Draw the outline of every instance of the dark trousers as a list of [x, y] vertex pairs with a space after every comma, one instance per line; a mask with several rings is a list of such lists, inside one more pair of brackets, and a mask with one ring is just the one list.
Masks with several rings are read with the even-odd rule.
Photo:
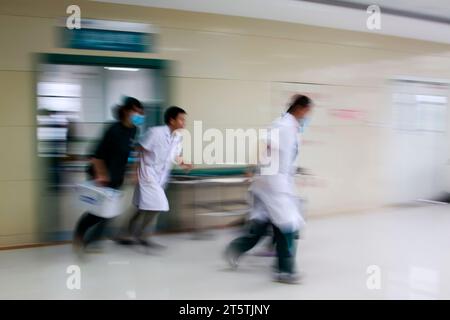
[[145, 232], [147, 228], [151, 226], [152, 230], [156, 224], [159, 213], [158, 211], [140, 210], [138, 209], [129, 222], [128, 227], [128, 235], [136, 237], [140, 239], [144, 237]]
[[269, 226], [273, 226], [274, 238], [277, 255], [277, 268], [279, 272], [292, 273], [295, 271], [295, 237], [296, 233], [284, 233], [276, 226], [268, 222], [264, 222], [256, 220], [251, 220], [249, 224], [247, 232], [242, 236], [234, 240], [230, 243], [229, 248], [239, 256], [251, 249], [267, 234], [267, 229]]
[[110, 219], [96, 216], [86, 211], [82, 216], [78, 222], [74, 232], [74, 237], [76, 241], [79, 241], [85, 246], [101, 238]]

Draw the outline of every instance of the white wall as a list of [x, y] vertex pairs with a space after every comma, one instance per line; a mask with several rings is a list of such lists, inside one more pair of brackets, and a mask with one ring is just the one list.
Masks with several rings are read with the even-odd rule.
[[142, 102], [150, 102], [155, 100], [156, 94], [155, 89], [154, 70], [141, 69], [137, 71], [128, 71], [106, 70], [104, 72], [105, 99], [106, 115], [106, 119], [111, 120], [113, 119], [111, 112], [111, 107], [121, 102], [124, 96], [131, 96], [136, 98]]

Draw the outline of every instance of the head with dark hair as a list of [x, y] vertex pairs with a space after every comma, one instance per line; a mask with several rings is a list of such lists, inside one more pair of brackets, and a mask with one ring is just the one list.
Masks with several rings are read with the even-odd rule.
[[132, 113], [136, 113], [142, 115], [143, 115], [144, 111], [143, 107], [140, 101], [137, 99], [133, 97], [124, 97], [123, 102], [121, 105], [117, 106], [115, 110], [116, 116], [117, 119], [127, 125], [131, 123], [130, 117]]
[[123, 105], [130, 109], [135, 108], [143, 110], [143, 107], [140, 101], [137, 99], [133, 97], [126, 96], [123, 100]]
[[292, 98], [291, 102], [288, 108], [287, 112], [291, 114], [298, 119], [304, 118], [306, 115], [311, 109], [313, 104], [311, 99], [305, 95], [297, 94], [292, 97]]
[[186, 111], [179, 107], [175, 106], [171, 106], [165, 111], [164, 116], [164, 120], [165, 124], [169, 126], [172, 130], [182, 129], [185, 125], [185, 121]]

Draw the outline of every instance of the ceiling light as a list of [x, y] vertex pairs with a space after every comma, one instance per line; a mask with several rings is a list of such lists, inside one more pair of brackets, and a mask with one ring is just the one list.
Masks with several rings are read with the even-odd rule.
[[139, 71], [139, 69], [138, 68], [134, 68], [118, 67], [103, 67], [108, 70], [119, 71]]

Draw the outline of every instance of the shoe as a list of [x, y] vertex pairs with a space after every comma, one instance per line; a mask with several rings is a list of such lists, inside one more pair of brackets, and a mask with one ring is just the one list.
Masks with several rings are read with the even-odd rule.
[[138, 243], [137, 239], [129, 238], [121, 237], [123, 238], [118, 238], [114, 239], [115, 242], [122, 245], [134, 245]]
[[278, 282], [286, 284], [299, 284], [301, 279], [301, 277], [296, 273], [286, 273], [282, 272], [284, 273], [276, 273], [273, 280], [276, 282]]
[[232, 269], [237, 269], [238, 267], [238, 263], [239, 255], [233, 250], [229, 247], [225, 250], [225, 254], [224, 255], [226, 260]]

